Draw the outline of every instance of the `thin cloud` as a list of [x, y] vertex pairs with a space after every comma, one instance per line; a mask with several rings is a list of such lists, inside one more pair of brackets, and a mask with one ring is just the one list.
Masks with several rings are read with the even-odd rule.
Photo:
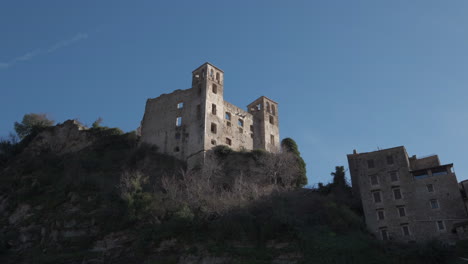
[[46, 49], [37, 49], [35, 50], [14, 58], [9, 62], [0, 62], [0, 69], [6, 69], [11, 67], [12, 66], [21, 62], [25, 62], [30, 60], [37, 56], [41, 55], [42, 54], [55, 52], [56, 50], [67, 47], [77, 42], [88, 38], [90, 36], [86, 33], [78, 33], [72, 37], [58, 42], [53, 45], [52, 45]]
[[72, 37], [72, 38], [61, 41], [55, 44], [48, 49], [47, 48], [47, 53], [49, 53], [57, 50], [58, 49], [66, 47], [73, 44], [74, 43], [88, 38], [88, 34], [84, 33], [79, 33]]

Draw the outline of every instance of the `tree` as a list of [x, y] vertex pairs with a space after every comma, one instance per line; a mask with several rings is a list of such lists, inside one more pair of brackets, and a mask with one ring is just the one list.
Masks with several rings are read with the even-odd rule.
[[100, 117], [92, 123], [92, 128], [98, 128], [100, 127], [102, 122], [103, 122], [103, 119]]
[[333, 184], [335, 187], [342, 188], [344, 189], [347, 185], [347, 183], [345, 177], [345, 171], [344, 166], [336, 166], [335, 168], [335, 172], [333, 172], [332, 171], [331, 176], [333, 176]]
[[29, 114], [25, 114], [21, 123], [15, 122], [14, 124], [14, 128], [16, 132], [20, 139], [24, 139], [27, 136], [43, 128], [51, 126], [54, 124], [54, 121], [49, 119], [46, 114], [41, 113], [37, 114], [35, 113], [31, 113]]
[[285, 152], [293, 154], [296, 160], [299, 169], [297, 177], [296, 184], [297, 187], [301, 187], [307, 185], [306, 164], [300, 155], [297, 144], [296, 143], [293, 139], [290, 138], [286, 138], [282, 140], [281, 145], [283, 152]]

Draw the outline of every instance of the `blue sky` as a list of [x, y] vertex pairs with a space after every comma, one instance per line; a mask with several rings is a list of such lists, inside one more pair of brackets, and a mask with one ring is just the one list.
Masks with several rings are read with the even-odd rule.
[[385, 1], [334, 0], [320, 1], [92, 1], [42, 1], [2, 0], [0, 4], [0, 136], [13, 130], [13, 123], [20, 120], [25, 113], [36, 112], [48, 113], [56, 122], [77, 118], [88, 125], [101, 116], [106, 126], [119, 127], [126, 131], [134, 130], [141, 121], [146, 100], [177, 89], [188, 89], [191, 83], [191, 71], [208, 60], [225, 71], [225, 100], [244, 107], [262, 94], [279, 102], [281, 138], [290, 137], [296, 140], [307, 164], [309, 183], [328, 182], [335, 165], [347, 165], [346, 155], [356, 149], [360, 152], [405, 145], [410, 155], [438, 154], [443, 163], [454, 163], [459, 180], [468, 179], [467, 149], [468, 118], [468, 1], [399, 0]]

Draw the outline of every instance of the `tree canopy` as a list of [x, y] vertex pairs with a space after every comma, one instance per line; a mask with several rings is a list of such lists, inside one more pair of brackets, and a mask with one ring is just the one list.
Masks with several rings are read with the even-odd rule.
[[16, 132], [20, 139], [22, 139], [41, 128], [52, 126], [54, 123], [54, 121], [49, 119], [46, 114], [40, 113], [31, 113], [29, 114], [25, 114], [21, 122], [22, 123], [16, 122], [14, 124], [14, 128]]
[[289, 138], [286, 138], [282, 140], [281, 145], [283, 151], [286, 152], [293, 154], [296, 158], [297, 164], [298, 162], [299, 172], [297, 178], [296, 186], [301, 187], [307, 185], [308, 182], [306, 172], [306, 164], [300, 155], [297, 144], [296, 143], [293, 139]]

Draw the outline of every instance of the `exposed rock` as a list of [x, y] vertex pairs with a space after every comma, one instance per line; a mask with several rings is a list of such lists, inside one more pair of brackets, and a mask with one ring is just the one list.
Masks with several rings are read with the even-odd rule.
[[18, 222], [23, 220], [30, 216], [28, 213], [31, 207], [30, 205], [26, 204], [20, 204], [16, 209], [12, 215], [8, 218], [10, 224], [17, 224]]

